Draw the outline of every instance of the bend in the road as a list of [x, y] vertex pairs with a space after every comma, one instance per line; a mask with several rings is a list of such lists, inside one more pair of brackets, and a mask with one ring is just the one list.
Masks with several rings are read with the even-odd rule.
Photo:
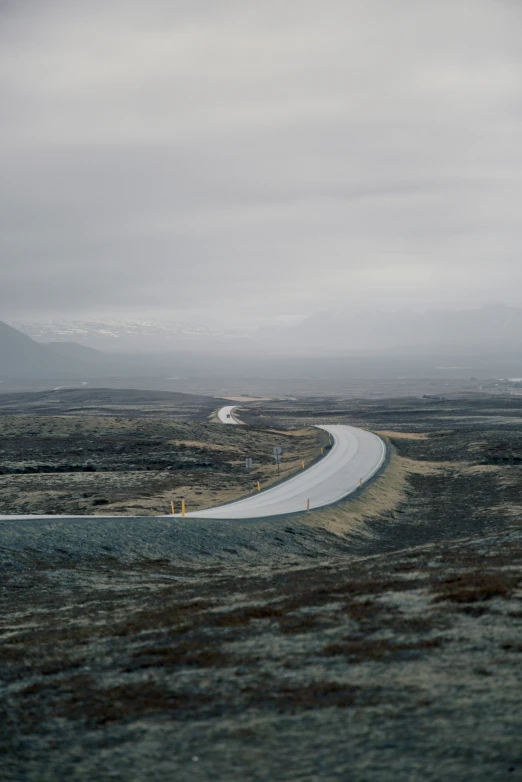
[[344, 425], [323, 425], [319, 427], [330, 433], [334, 440], [332, 449], [325, 457], [315, 464], [291, 478], [265, 491], [232, 503], [204, 510], [187, 513], [187, 517], [200, 518], [241, 519], [281, 515], [315, 509], [333, 504], [355, 492], [379, 470], [385, 460], [385, 447], [383, 441], [376, 435], [368, 431]]
[[[368, 431], [345, 425], [322, 425], [318, 427], [330, 433], [333, 439], [333, 447], [327, 455], [307, 469], [267, 490], [235, 502], [209, 509], [186, 513], [186, 517], [217, 519], [255, 519], [301, 512], [331, 505], [354, 493], [378, 472], [385, 460], [386, 450], [383, 441], [376, 435]], [[39, 515], [0, 516], [0, 520], [9, 520], [65, 518], [78, 520], [90, 518], [123, 518], [118, 517]], [[230, 423], [227, 417], [224, 423]]]
[[222, 424], [228, 424], [237, 425], [238, 421], [233, 417], [232, 412], [238, 405], [223, 406], [217, 413], [218, 419]]

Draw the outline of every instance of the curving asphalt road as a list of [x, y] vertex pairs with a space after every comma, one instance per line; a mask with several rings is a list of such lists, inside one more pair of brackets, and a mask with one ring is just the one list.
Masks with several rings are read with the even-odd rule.
[[327, 431], [331, 434], [334, 441], [333, 447], [326, 456], [314, 465], [295, 476], [265, 491], [236, 502], [205, 510], [187, 513], [186, 517], [222, 519], [239, 519], [258, 518], [304, 511], [310, 500], [310, 509], [318, 508], [335, 503], [358, 489], [361, 481], [366, 482], [378, 471], [385, 459], [385, 447], [383, 441], [376, 435], [368, 431], [345, 425], [323, 425], [318, 427]]
[[[186, 517], [216, 519], [255, 519], [305, 511], [309, 503], [310, 510], [330, 505], [353, 493], [363, 484], [375, 475], [385, 460], [386, 450], [383, 441], [373, 433], [347, 425], [318, 425], [332, 435], [333, 447], [323, 459], [291, 478], [271, 488], [244, 499], [206, 510], [186, 513]], [[24, 515], [0, 516], [0, 520], [46, 520], [54, 518], [80, 519], [121, 518], [117, 517], [42, 515]], [[218, 417], [225, 423], [238, 423], [227, 417], [233, 406], [220, 409]], [[224, 420], [219, 414], [224, 414]]]
[[231, 406], [226, 406], [220, 409], [217, 414], [220, 422], [224, 424], [229, 424], [238, 425], [238, 422], [234, 419], [232, 415], [232, 411], [238, 406], [236, 404]]

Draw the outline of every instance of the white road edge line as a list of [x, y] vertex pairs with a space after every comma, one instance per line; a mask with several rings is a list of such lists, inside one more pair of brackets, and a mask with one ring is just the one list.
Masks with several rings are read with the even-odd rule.
[[[332, 449], [324, 458], [289, 478], [259, 493], [252, 494], [242, 499], [198, 511], [187, 512], [185, 516], [189, 518], [220, 518], [224, 520], [231, 518], [255, 519], [306, 511], [307, 496], [311, 499], [310, 510], [316, 509], [334, 504], [360, 490], [360, 481], [364, 486], [379, 470], [386, 459], [386, 448], [382, 438], [368, 431], [346, 425], [316, 425], [329, 433], [334, 441]], [[312, 498], [315, 490], [337, 478], [344, 482], [344, 487], [335, 493], [314, 501]], [[375, 452], [370, 457], [370, 463], [365, 466], [353, 465], [361, 454], [361, 440]], [[341, 471], [338, 466], [323, 478], [322, 474], [327, 473], [331, 463], [341, 460]], [[352, 475], [347, 477], [344, 468], [352, 467]], [[297, 490], [292, 497], [292, 490], [297, 486]], [[283, 495], [278, 503], [278, 495]], [[368, 462], [368, 454], [364, 455]], [[298, 484], [306, 484], [301, 488]], [[269, 511], [271, 505], [276, 506]], [[247, 513], [243, 515], [245, 508]]]
[[[332, 505], [360, 490], [360, 480], [364, 486], [380, 469], [386, 459], [386, 448], [382, 439], [373, 433], [345, 425], [316, 425], [326, 431], [332, 436], [334, 442], [331, 450], [325, 457], [301, 472], [263, 491], [237, 501], [199, 511], [185, 513], [190, 518], [255, 519], [300, 512], [304, 512], [303, 500], [317, 488], [327, 483], [333, 477], [328, 475], [328, 468], [332, 461], [336, 462], [341, 443], [337, 435], [340, 430], [345, 436], [344, 449], [348, 443], [348, 457], [342, 466], [342, 470], [333, 471], [334, 478], [338, 475], [344, 476], [344, 470], [360, 453], [358, 437], [371, 444], [372, 449], [378, 446], [378, 459], [376, 454], [372, 457], [370, 467], [365, 467], [364, 474], [350, 477], [351, 484], [345, 484], [345, 488], [339, 492], [329, 495], [325, 502], [320, 499], [310, 504], [311, 510]], [[66, 514], [54, 515], [0, 515], [0, 522], [14, 520], [87, 519], [108, 520], [152, 517], [70, 515]], [[265, 507], [256, 513], [255, 509], [248, 515], [235, 515], [244, 505], [253, 504], [254, 500], [261, 500]], [[305, 483], [304, 489], [291, 496], [292, 489], [299, 483]], [[151, 518], [180, 518], [181, 514], [164, 514]], [[277, 505], [288, 505], [298, 503], [295, 508], [277, 510]], [[353, 443], [349, 441], [357, 440], [357, 447], [353, 451]], [[274, 504], [276, 508], [267, 512], [267, 508]], [[278, 503], [277, 494], [282, 494], [283, 498]], [[288, 492], [290, 488], [290, 497], [284, 497]], [[326, 473], [326, 478], [322, 479], [322, 473]], [[307, 481], [311, 485], [311, 489], [306, 486]], [[275, 502], [270, 502], [275, 495]], [[227, 516], [230, 511], [233, 515]]]

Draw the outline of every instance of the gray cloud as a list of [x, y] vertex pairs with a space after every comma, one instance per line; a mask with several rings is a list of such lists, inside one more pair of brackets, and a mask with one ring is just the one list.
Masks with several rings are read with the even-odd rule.
[[522, 194], [522, 61], [520, 5], [490, 0], [442, 0], [436, 3], [341, 0], [248, 3], [214, 0], [93, 3], [18, 0], [0, 9], [0, 104], [2, 113], [0, 203], [0, 309], [12, 318], [32, 313], [93, 314], [188, 312], [237, 321], [305, 313], [318, 308], [368, 302], [388, 306], [470, 305], [501, 300], [522, 305], [522, 226], [518, 215]]

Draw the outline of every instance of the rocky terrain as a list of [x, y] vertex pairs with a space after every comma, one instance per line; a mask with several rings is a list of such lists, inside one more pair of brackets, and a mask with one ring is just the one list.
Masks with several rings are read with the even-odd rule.
[[0, 522], [3, 594], [0, 655], [3, 712], [0, 718], [1, 773], [5, 779], [248, 780], [491, 780], [522, 779], [522, 482], [521, 477], [522, 403], [514, 397], [474, 397], [349, 402], [321, 400], [252, 403], [251, 417], [279, 427], [332, 420], [373, 427], [389, 439], [390, 462], [386, 471], [353, 500], [312, 513], [250, 523], [142, 518]]

